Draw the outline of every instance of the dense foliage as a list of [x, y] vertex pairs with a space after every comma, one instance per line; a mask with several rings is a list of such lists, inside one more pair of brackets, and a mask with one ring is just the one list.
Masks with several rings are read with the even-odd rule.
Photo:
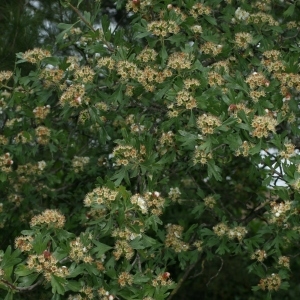
[[[127, 27], [116, 26], [104, 12], [98, 0], [88, 2], [89, 11], [82, 9], [83, 0], [74, 1], [62, 0], [61, 6], [77, 15], [78, 20], [73, 24], [59, 23], [54, 48], [36, 48], [18, 54], [14, 71], [0, 71], [0, 194], [1, 249], [0, 254], [0, 287], [5, 299], [156, 299], [192, 299], [194, 291], [208, 299], [295, 299], [300, 293], [296, 274], [299, 270], [300, 207], [299, 110], [298, 105], [300, 89], [299, 57], [300, 49], [300, 1], [252, 1], [214, 0], [210, 1], [120, 0], [116, 2], [118, 9], [126, 8], [131, 25]], [[22, 71], [29, 66], [31, 70], [27, 75]]]

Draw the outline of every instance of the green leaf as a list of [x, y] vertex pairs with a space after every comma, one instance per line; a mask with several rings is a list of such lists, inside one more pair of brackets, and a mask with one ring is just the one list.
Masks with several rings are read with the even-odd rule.
[[97, 241], [93, 240], [93, 243], [98, 247], [93, 248], [91, 251], [92, 254], [95, 254], [96, 252], [96, 257], [99, 258], [106, 252], [111, 249], [112, 249], [112, 247]]
[[70, 290], [74, 292], [78, 292], [80, 291], [82, 287], [80, 282], [78, 281], [72, 280], [68, 280], [66, 287], [66, 290]]
[[57, 293], [61, 295], [63, 295], [65, 292], [66, 291], [65, 288], [67, 284], [67, 280], [66, 279], [62, 277], [58, 277], [58, 276], [52, 274], [51, 276], [51, 280], [52, 292], [53, 294]]
[[32, 285], [40, 275], [39, 273], [32, 273], [34, 274], [29, 274], [31, 275], [24, 276], [20, 278], [20, 282], [19, 286], [22, 287], [28, 287]]
[[212, 25], [217, 26], [217, 22], [215, 18], [214, 18], [210, 16], [206, 15], [205, 14], [204, 19]]
[[287, 10], [283, 12], [283, 16], [286, 17], [292, 16], [294, 14], [295, 8], [295, 2], [294, 4], [290, 4]]
[[220, 176], [221, 170], [217, 165], [216, 166], [213, 160], [209, 160], [207, 164], [208, 168], [208, 175], [210, 178], [213, 177], [218, 181], [221, 181], [222, 179], [221, 174]]
[[1, 262], [1, 265], [2, 269], [7, 269], [11, 267], [12, 267], [20, 262], [21, 262], [22, 259], [17, 257], [20, 256], [21, 252], [19, 249], [18, 251], [18, 249], [13, 252], [12, 251], [11, 246], [8, 246], [6, 251], [5, 252]]
[[15, 270], [15, 274], [19, 276], [26, 276], [33, 273], [34, 271], [30, 269], [25, 265], [23, 265], [21, 264], [17, 266]]

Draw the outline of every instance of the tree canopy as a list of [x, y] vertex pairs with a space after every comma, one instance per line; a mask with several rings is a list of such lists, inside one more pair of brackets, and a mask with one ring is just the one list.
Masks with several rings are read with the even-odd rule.
[[[272, 0], [254, 1], [215, 0], [209, 1], [119, 0], [113, 5], [108, 2], [76, 0], [42, 1], [35, 7], [33, 2], [12, 6], [11, 14], [0, 14], [0, 26], [5, 22], [16, 25], [1, 36], [0, 109], [0, 221], [1, 229], [0, 272], [0, 294], [7, 299], [156, 299], [190, 299], [200, 295], [204, 299], [294, 299], [300, 295], [300, 288], [296, 275], [299, 271], [300, 205], [299, 115], [300, 69], [300, 2]], [[33, 10], [37, 12], [29, 26], [25, 25]], [[13, 65], [9, 48], [17, 52]], [[2, 5], [10, 5], [10, 1], [3, 1]]]

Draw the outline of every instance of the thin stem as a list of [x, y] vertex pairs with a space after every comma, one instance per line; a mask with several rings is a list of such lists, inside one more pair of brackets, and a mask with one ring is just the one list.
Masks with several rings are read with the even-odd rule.
[[210, 278], [206, 285], [207, 287], [209, 285], [212, 280], [218, 276], [223, 267], [223, 263], [224, 263], [222, 258], [219, 256], [218, 256], [221, 261], [221, 265], [216, 274]]
[[190, 265], [185, 272], [182, 277], [177, 284], [176, 288], [173, 290], [168, 299], [169, 300], [171, 300], [178, 291], [188, 276], [191, 271], [196, 265], [201, 258], [201, 255], [200, 255], [196, 262]]

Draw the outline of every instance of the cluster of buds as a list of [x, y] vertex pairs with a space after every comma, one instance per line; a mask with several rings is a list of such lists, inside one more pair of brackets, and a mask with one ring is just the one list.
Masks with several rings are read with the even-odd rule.
[[224, 85], [225, 81], [221, 75], [218, 72], [212, 71], [211, 70], [208, 74], [208, 83], [210, 86], [211, 87], [219, 87], [223, 85]]
[[184, 88], [188, 90], [189, 89], [194, 89], [199, 86], [200, 86], [200, 83], [198, 79], [192, 78], [186, 78], [188, 79], [184, 79]]
[[167, 21], [162, 20], [158, 21], [154, 21], [148, 24], [147, 29], [150, 32], [154, 35], [161, 37], [165, 37], [169, 34], [176, 34], [180, 31], [180, 27], [177, 25], [175, 21], [169, 20]]
[[44, 161], [40, 161], [35, 164], [28, 163], [24, 165], [19, 165], [17, 169], [17, 174], [21, 176], [23, 175], [27, 176], [36, 175], [41, 175], [42, 173], [42, 172], [46, 166], [46, 162]]
[[86, 207], [90, 207], [94, 205], [97, 206], [101, 205], [105, 204], [104, 205], [109, 207], [111, 202], [115, 201], [118, 194], [118, 192], [116, 191], [114, 191], [106, 187], [97, 187], [91, 192], [87, 194], [83, 202]]
[[61, 95], [59, 102], [61, 106], [65, 106], [67, 105], [71, 107], [76, 107], [80, 106], [84, 103], [88, 103], [89, 102], [89, 98], [85, 97], [85, 89], [83, 85], [79, 84], [74, 84], [67, 88], [65, 92]]
[[0, 135], [0, 145], [7, 145], [8, 143], [8, 138], [3, 135]]
[[91, 248], [91, 244], [85, 245], [84, 246], [80, 238], [81, 237], [77, 237], [76, 239], [70, 242], [70, 248], [69, 257], [74, 261], [78, 263], [78, 262], [82, 261], [86, 263], [91, 263], [93, 262], [93, 258], [89, 255], [89, 249]]
[[163, 83], [166, 78], [171, 76], [172, 75], [172, 71], [171, 70], [167, 68], [161, 71], [160, 71], [149, 66], [147, 66], [142, 70], [138, 70], [137, 80], [145, 89], [145, 90], [149, 92], [153, 92], [155, 89], [155, 84], [153, 83]]
[[6, 153], [0, 156], [0, 163], [1, 171], [4, 173], [8, 173], [12, 171], [13, 160], [11, 158], [10, 153]]
[[188, 90], [184, 89], [177, 93], [176, 97], [177, 103], [176, 101], [177, 106], [183, 106], [187, 109], [192, 109], [197, 107], [197, 105], [196, 100]]
[[200, 51], [204, 53], [205, 54], [210, 55], [214, 57], [221, 53], [223, 48], [223, 46], [219, 44], [216, 44], [212, 42], [206, 42], [200, 47]]
[[44, 120], [50, 112], [50, 105], [45, 105], [47, 106], [40, 107], [36, 107], [33, 111], [34, 115], [36, 119]]
[[72, 71], [78, 68], [79, 68], [79, 62], [80, 58], [77, 56], [68, 56], [66, 63], [70, 64], [67, 69], [67, 70]]
[[137, 206], [142, 213], [145, 214], [150, 213], [157, 216], [161, 215], [164, 207], [165, 202], [164, 198], [161, 197], [159, 192], [155, 191], [156, 192], [148, 192], [142, 195], [138, 194], [133, 195], [130, 199], [130, 200], [132, 204]]
[[271, 209], [269, 213], [270, 221], [270, 223], [275, 223], [279, 225], [283, 225], [281, 224], [286, 221], [289, 216], [289, 212], [291, 211], [291, 205], [292, 205], [291, 201], [287, 201], [278, 203], [276, 201], [272, 201], [270, 204]]
[[80, 290], [80, 293], [84, 294], [86, 296], [82, 299], [94, 299], [95, 297], [94, 293], [94, 289], [90, 286], [85, 286], [87, 285], [83, 286]]
[[44, 226], [45, 225], [48, 227], [59, 228], [63, 228], [63, 227], [65, 223], [65, 217], [61, 213], [56, 210], [50, 209], [45, 210], [45, 211], [38, 215], [33, 217], [30, 222], [30, 227], [40, 226]]
[[177, 253], [179, 253], [183, 251], [187, 251], [189, 249], [189, 245], [183, 241], [182, 240], [183, 227], [179, 225], [173, 224], [167, 224], [166, 227], [167, 233], [165, 241], [165, 246], [169, 248], [171, 248]]
[[98, 288], [98, 292], [97, 290], [99, 296], [101, 300], [114, 300], [115, 298], [112, 294], [108, 293], [110, 292], [104, 289], [105, 288], [100, 288], [99, 290]]
[[1, 71], [0, 74], [0, 83], [4, 81], [7, 81], [12, 77], [13, 73], [12, 71]]
[[278, 259], [278, 265], [288, 269], [290, 269], [290, 258], [286, 256], [280, 256]]
[[268, 114], [269, 115], [259, 116], [254, 116], [254, 117], [252, 121], [251, 126], [254, 128], [252, 132], [252, 136], [257, 138], [268, 137], [270, 131], [275, 133], [276, 131], [275, 127], [277, 126], [277, 120], [272, 117], [272, 116]]
[[129, 228], [125, 227], [124, 229], [117, 228], [113, 230], [111, 236], [117, 238], [124, 239], [128, 241], [134, 240], [135, 238], [143, 236], [141, 234], [142, 231], [143, 233], [144, 229], [145, 228], [141, 227], [139, 228], [140, 233], [132, 232]]
[[[23, 121], [23, 118], [15, 118], [11, 119], [8, 119], [5, 124], [6, 127], [8, 128], [12, 128], [15, 124], [20, 123]], [[1, 109], [0, 111], [1, 113]]]
[[208, 152], [207, 154], [205, 150], [198, 149], [200, 148], [197, 146], [196, 145], [193, 157], [193, 162], [194, 164], [198, 164], [199, 163], [203, 165], [207, 164], [208, 161], [213, 158], [213, 157], [212, 153]]
[[230, 239], [236, 239], [240, 242], [242, 241], [247, 233], [247, 229], [244, 227], [240, 226], [236, 226], [232, 228], [230, 228], [224, 223], [220, 223], [216, 225], [213, 228], [214, 233], [218, 236], [221, 237], [227, 236]]
[[138, 54], [137, 59], [139, 61], [146, 63], [151, 61], [155, 61], [156, 58], [158, 54], [154, 49], [149, 48], [145, 48]]
[[110, 69], [110, 71], [115, 69], [116, 63], [116, 62], [113, 58], [109, 57], [102, 57], [97, 61], [97, 65], [99, 68], [106, 67], [109, 71]]
[[35, 64], [39, 63], [42, 60], [47, 57], [51, 57], [51, 53], [47, 50], [39, 48], [34, 48], [34, 49], [26, 51], [27, 52], [23, 53], [23, 59], [30, 63]]
[[202, 26], [198, 25], [193, 25], [192, 27], [191, 25], [191, 30], [196, 34], [202, 34], [203, 32]]
[[269, 25], [270, 26], [278, 26], [279, 24], [279, 22], [274, 19], [270, 14], [267, 14], [263, 12], [257, 12], [259, 13], [251, 14], [248, 20], [249, 23], [258, 24], [265, 23]]
[[143, 155], [144, 157], [145, 151], [145, 147], [141, 146], [140, 150], [140, 154], [133, 146], [127, 145], [119, 145], [113, 149], [112, 157], [116, 157], [116, 165], [119, 166], [123, 165], [125, 166], [129, 164], [129, 163], [133, 164], [137, 164], [143, 162], [144, 160]]
[[14, 142], [17, 144], [22, 143], [20, 144], [25, 144], [31, 142], [33, 138], [29, 132], [21, 131], [21, 133], [20, 131], [14, 139]]
[[62, 80], [65, 74], [63, 70], [51, 68], [47, 68], [43, 70], [39, 76], [39, 78], [43, 80], [43, 85], [48, 88], [49, 87], [54, 86], [58, 86]]
[[193, 245], [196, 249], [198, 252], [202, 252], [203, 248], [203, 241], [197, 240], [193, 243]]
[[252, 90], [254, 90], [260, 87], [268, 87], [270, 83], [262, 73], [254, 72], [248, 76], [245, 81], [249, 85]]
[[157, 146], [156, 147], [160, 154], [163, 155], [168, 152], [169, 149], [174, 147], [174, 133], [171, 131], [167, 131], [169, 132], [163, 132], [159, 140], [159, 142]]
[[127, 272], [121, 272], [118, 277], [118, 282], [121, 287], [123, 287], [127, 285], [132, 285], [133, 283], [133, 275], [132, 275]]
[[295, 155], [296, 154], [295, 151], [295, 145], [294, 145], [291, 143], [285, 143], [284, 146], [285, 150], [280, 152], [281, 153], [279, 153], [282, 158], [288, 159]]
[[58, 260], [47, 250], [46, 250], [40, 255], [30, 255], [27, 260], [27, 265], [29, 269], [34, 270], [38, 273], [43, 273], [44, 276], [47, 281], [51, 281], [52, 275], [54, 275], [58, 277], [62, 277], [64, 278], [69, 275], [69, 271], [67, 267], [65, 266], [58, 266]]
[[126, 5], [126, 9], [129, 13], [129, 11], [134, 11], [132, 12], [136, 13], [140, 10], [144, 10], [148, 7], [146, 6], [152, 5], [152, 1], [146, 0], [128, 0], [127, 4]]
[[254, 103], [259, 101], [259, 98], [264, 97], [266, 94], [264, 88], [269, 86], [270, 83], [262, 73], [254, 72], [246, 78], [245, 82], [249, 84], [250, 88], [250, 96]]
[[295, 89], [298, 92], [300, 92], [300, 74], [288, 73], [278, 72], [274, 74], [274, 77], [278, 79], [280, 81], [281, 85], [281, 92], [283, 96], [284, 94], [284, 101], [288, 101], [291, 99], [291, 95], [290, 93], [291, 89]]
[[22, 252], [28, 252], [33, 248], [32, 244], [33, 240], [34, 240], [32, 236], [20, 236], [15, 239], [15, 248], [19, 249]]
[[156, 278], [152, 280], [152, 286], [155, 287], [164, 286], [168, 286], [173, 284], [173, 282], [170, 278], [170, 273], [168, 272], [164, 272], [159, 274], [158, 274]]
[[201, 3], [196, 3], [196, 4], [192, 6], [192, 8], [189, 12], [193, 17], [197, 19], [198, 17], [203, 15], [207, 15], [211, 14], [211, 10], [212, 11], [210, 7], [205, 5]]
[[191, 69], [192, 65], [192, 62], [194, 58], [194, 55], [188, 53], [182, 52], [175, 52], [170, 55], [168, 59], [167, 66], [170, 68], [177, 70], [187, 69]]
[[204, 203], [205, 206], [211, 209], [213, 209], [215, 207], [216, 203], [216, 199], [212, 196], [208, 196], [203, 199]]
[[123, 60], [118, 62], [116, 68], [118, 75], [120, 75], [122, 80], [127, 81], [125, 80], [131, 79], [135, 79], [137, 78], [139, 74], [139, 70], [136, 64], [132, 62], [126, 61], [128, 60]]
[[235, 34], [235, 46], [238, 48], [243, 49], [247, 49], [250, 43], [252, 42], [253, 38], [251, 34], [246, 32], [240, 32]]
[[116, 260], [119, 260], [121, 256], [123, 256], [129, 261], [134, 255], [134, 250], [126, 240], [117, 240], [115, 244], [113, 254]]
[[23, 197], [18, 194], [14, 193], [12, 194], [10, 194], [7, 199], [8, 199], [9, 202], [12, 203], [17, 206], [21, 206], [20, 205], [23, 200]]
[[282, 61], [280, 60], [281, 56], [281, 55], [280, 51], [276, 50], [270, 50], [263, 52], [264, 59], [261, 60], [262, 65], [270, 72], [275, 72], [276, 74], [280, 73], [279, 74], [284, 72], [286, 68]]
[[179, 7], [175, 7], [171, 4], [169, 4], [168, 3], [167, 8], [170, 12], [171, 9], [177, 16], [179, 16], [182, 21], [184, 21], [187, 17], [187, 15], [183, 13], [181, 9]]
[[74, 76], [75, 79], [79, 82], [81, 82], [85, 84], [91, 82], [93, 82], [93, 79], [95, 75], [95, 72], [88, 66], [83, 66], [83, 67], [75, 69]]
[[281, 284], [281, 279], [279, 275], [274, 273], [269, 276], [263, 279], [261, 279], [258, 285], [262, 290], [275, 291], [277, 291], [279, 288]]
[[203, 134], [212, 134], [214, 133], [214, 129], [220, 126], [221, 126], [221, 122], [219, 118], [215, 116], [211, 115], [203, 114], [197, 118], [197, 125], [200, 130], [201, 130]]
[[251, 255], [251, 259], [255, 260], [259, 262], [263, 262], [267, 257], [267, 254], [265, 250], [257, 249], [259, 250], [257, 250]]
[[255, 146], [247, 141], [243, 141], [242, 145], [236, 150], [235, 154], [236, 156], [240, 156], [241, 155], [245, 157], [249, 156], [249, 153], [250, 149], [254, 147]]
[[50, 129], [44, 126], [40, 126], [36, 128], [35, 131], [37, 143], [41, 145], [47, 145], [49, 143], [51, 131]]
[[74, 27], [70, 29], [71, 30], [67, 32], [63, 35], [63, 39], [67, 39], [75, 36], [78, 35], [82, 34], [82, 32], [80, 28], [78, 27]]
[[172, 188], [174, 187], [171, 187], [169, 193], [168, 192], [168, 197], [173, 201], [175, 202], [178, 201], [179, 197], [180, 199], [181, 193], [178, 187]]
[[90, 159], [89, 157], [83, 157], [75, 156], [72, 160], [72, 167], [74, 168], [74, 172], [76, 173], [80, 173], [78, 172], [83, 171], [85, 166], [89, 163]]

